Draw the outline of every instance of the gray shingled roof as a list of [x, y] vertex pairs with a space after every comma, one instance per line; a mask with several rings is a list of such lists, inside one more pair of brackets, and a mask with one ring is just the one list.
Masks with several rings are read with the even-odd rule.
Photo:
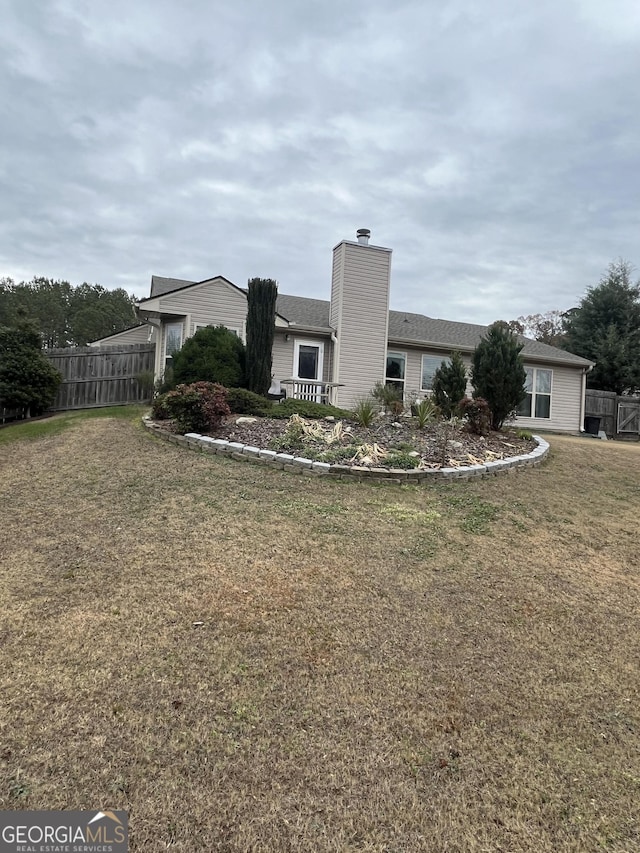
[[277, 313], [290, 322], [300, 325], [329, 329], [329, 322], [330, 310], [328, 301], [316, 299], [278, 294], [276, 306]]
[[152, 276], [150, 298], [151, 298], [165, 294], [196, 283], [191, 281], [157, 276]]
[[[447, 349], [473, 350], [487, 330], [486, 326], [430, 318], [423, 315], [391, 310], [389, 314], [389, 340], [435, 346], [440, 345]], [[310, 299], [303, 297], [278, 295], [278, 312], [288, 320], [302, 326], [311, 326], [329, 329], [329, 302], [325, 300]], [[566, 351], [520, 336], [523, 347], [523, 354], [541, 358], [585, 366], [591, 363], [587, 360]]]
[[[473, 350], [487, 330], [486, 326], [431, 318], [423, 315], [391, 310], [389, 314], [389, 341], [394, 342], [404, 342], [465, 351]], [[276, 312], [290, 322], [300, 326], [330, 330], [329, 321], [330, 301], [278, 294]], [[581, 366], [587, 366], [593, 362], [560, 349], [520, 336], [523, 347], [522, 354], [537, 358]], [[178, 279], [152, 276], [151, 297], [165, 294], [197, 283]]]

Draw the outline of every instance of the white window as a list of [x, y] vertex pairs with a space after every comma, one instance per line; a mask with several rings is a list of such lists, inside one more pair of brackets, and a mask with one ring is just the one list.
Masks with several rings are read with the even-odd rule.
[[170, 323], [165, 326], [165, 368], [171, 366], [173, 354], [181, 349], [182, 343], [183, 327], [183, 323]]
[[394, 352], [388, 352], [386, 361], [385, 384], [398, 387], [404, 398], [406, 365], [406, 353]]
[[525, 386], [526, 396], [518, 409], [517, 414], [521, 417], [550, 418], [551, 412], [552, 370], [539, 368], [525, 367], [526, 375]]
[[443, 363], [450, 364], [452, 360], [448, 357], [438, 356], [422, 355], [421, 388], [422, 391], [433, 391], [433, 381], [436, 371], [440, 368]]

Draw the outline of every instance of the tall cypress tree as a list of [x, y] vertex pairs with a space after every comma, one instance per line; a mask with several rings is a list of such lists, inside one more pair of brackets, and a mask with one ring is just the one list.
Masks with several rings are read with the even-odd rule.
[[254, 278], [248, 281], [248, 307], [246, 329], [246, 380], [247, 388], [257, 394], [266, 395], [271, 383], [272, 351], [274, 338], [277, 291], [277, 283], [271, 279]]

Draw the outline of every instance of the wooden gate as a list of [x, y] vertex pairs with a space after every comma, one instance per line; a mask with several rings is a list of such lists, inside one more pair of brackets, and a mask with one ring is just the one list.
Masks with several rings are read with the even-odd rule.
[[640, 401], [637, 397], [629, 401], [622, 401], [618, 397], [617, 428], [617, 433], [631, 433], [640, 434]]
[[75, 347], [45, 350], [44, 353], [53, 366], [62, 374], [63, 380], [51, 409], [58, 411], [145, 402], [151, 398], [155, 352], [155, 344], [139, 344], [96, 347]]

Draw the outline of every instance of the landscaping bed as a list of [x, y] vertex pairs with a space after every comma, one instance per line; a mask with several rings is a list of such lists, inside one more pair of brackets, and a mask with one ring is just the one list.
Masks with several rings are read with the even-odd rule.
[[316, 460], [344, 465], [371, 466], [388, 466], [396, 468], [435, 468], [477, 464], [529, 453], [537, 446], [533, 439], [519, 436], [515, 431], [491, 432], [486, 436], [475, 435], [462, 425], [445, 421], [436, 422], [420, 430], [411, 418], [380, 417], [369, 427], [362, 426], [353, 421], [327, 418], [318, 420], [297, 418], [295, 415], [287, 421], [270, 418], [256, 418], [232, 416], [226, 419], [214, 436], [262, 448], [292, 453]]

